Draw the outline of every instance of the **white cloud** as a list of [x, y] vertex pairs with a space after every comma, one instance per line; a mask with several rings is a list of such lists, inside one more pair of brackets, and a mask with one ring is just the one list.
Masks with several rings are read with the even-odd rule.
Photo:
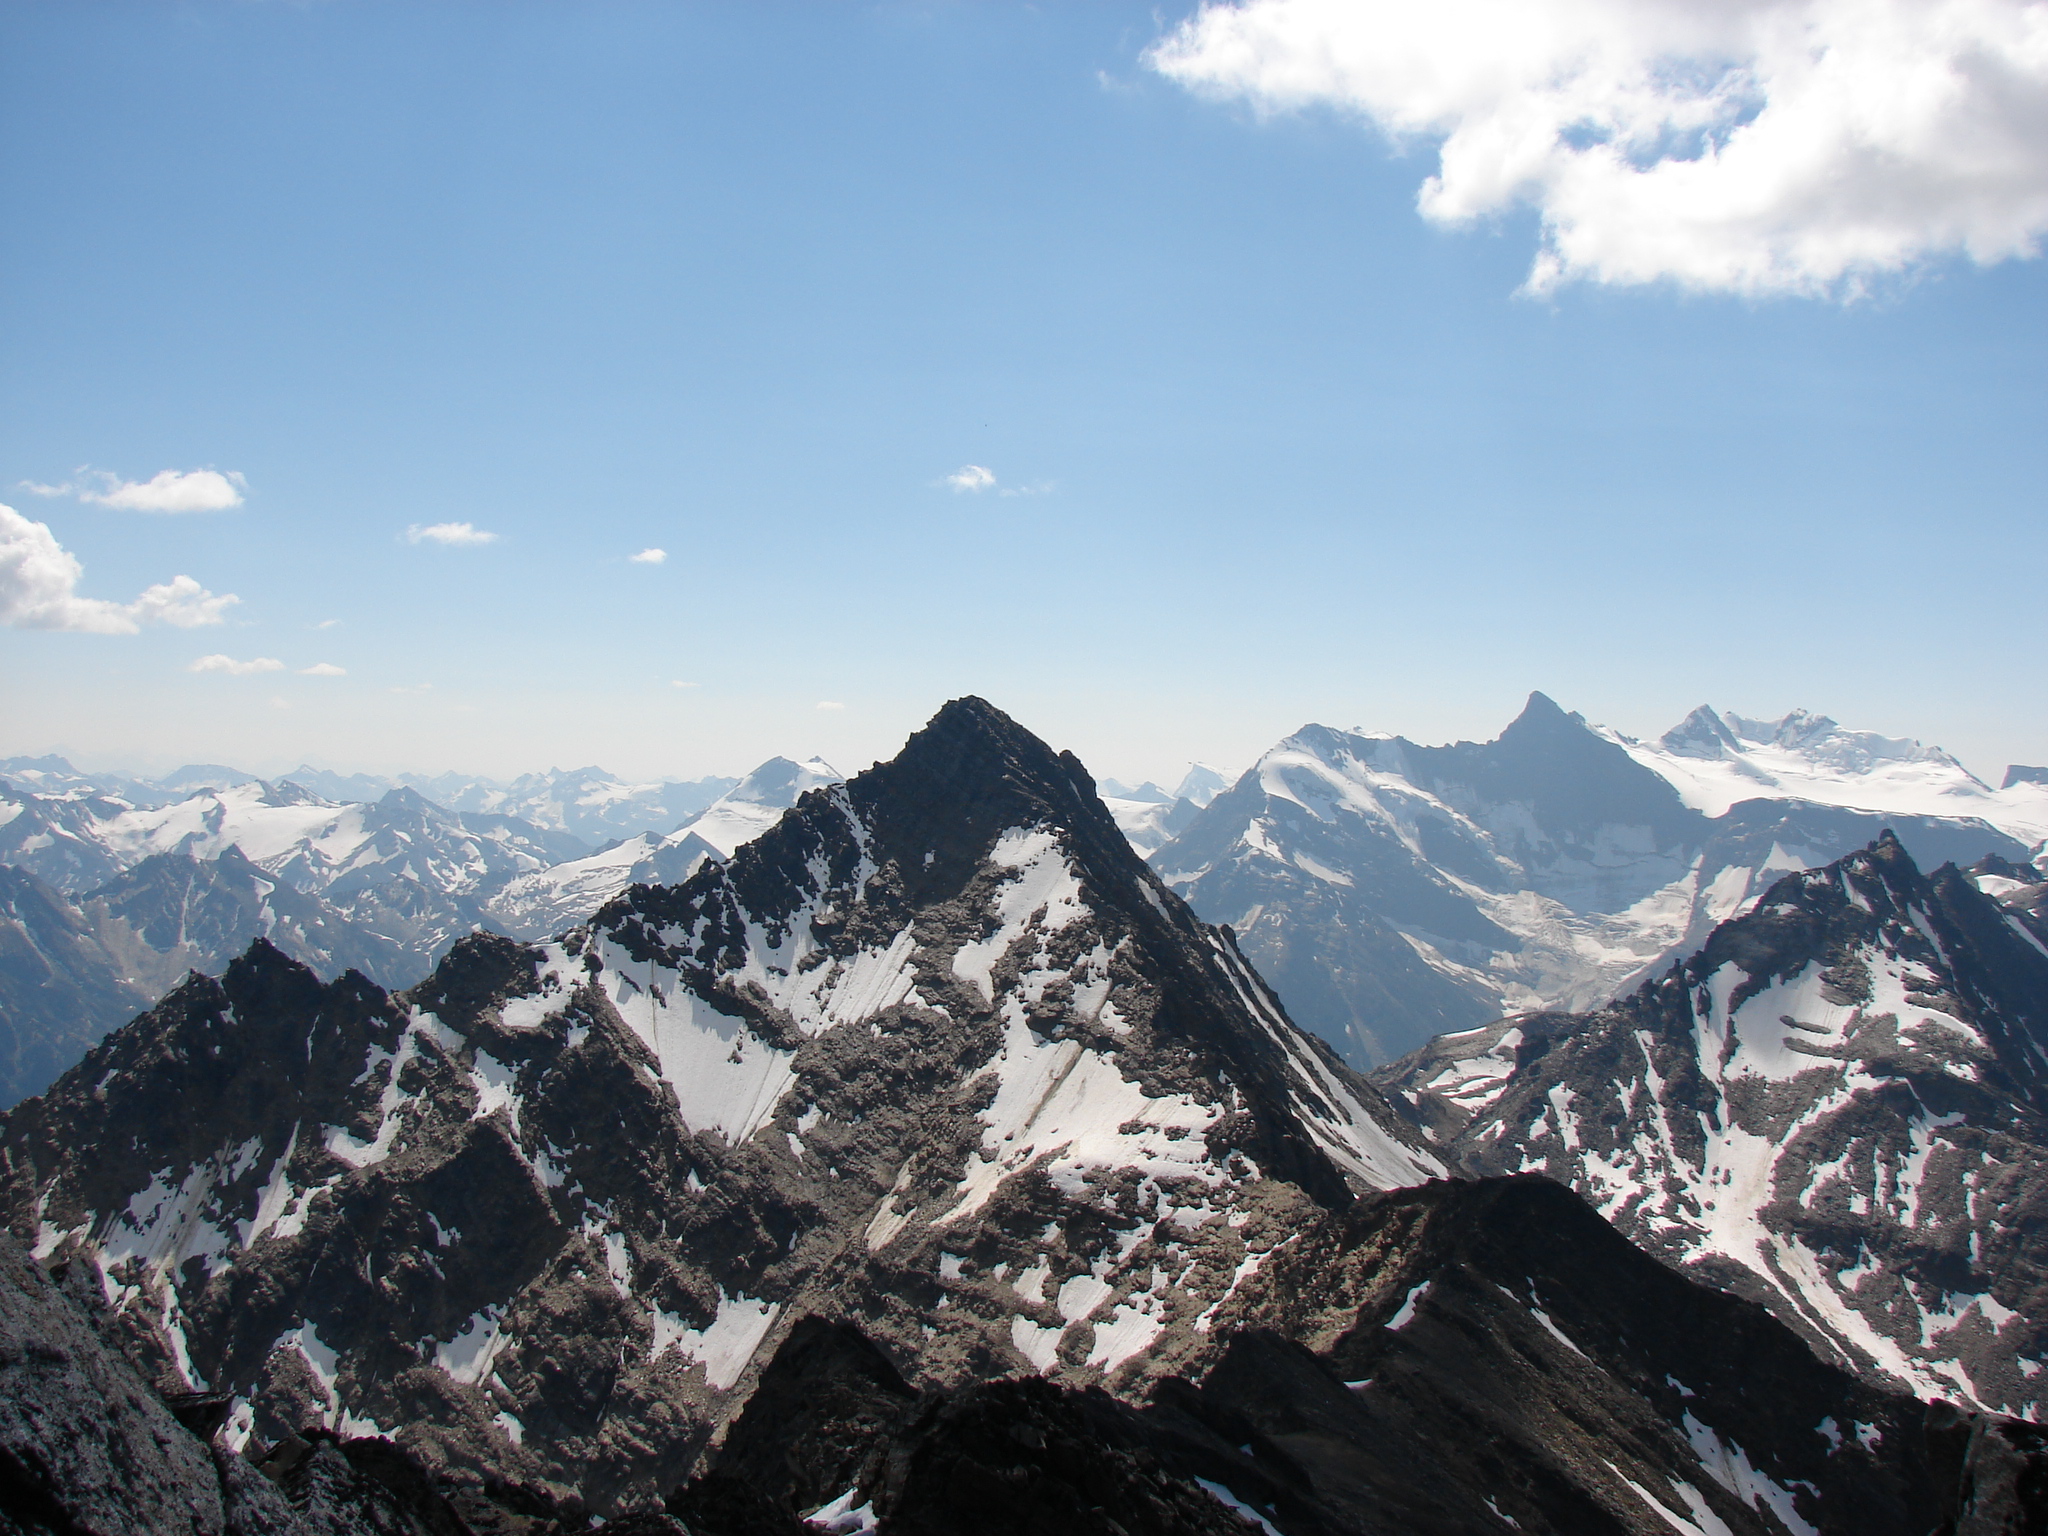
[[49, 527], [0, 504], [0, 624], [20, 628], [130, 635], [151, 622], [187, 628], [223, 623], [225, 609], [240, 600], [232, 594], [215, 596], [185, 574], [147, 588], [135, 601], [125, 604], [79, 596], [75, 591], [84, 571], [78, 559], [59, 544]]
[[284, 663], [276, 658], [259, 657], [244, 661], [222, 654], [211, 654], [196, 658], [187, 669], [196, 673], [221, 673], [233, 676], [245, 676], [284, 670]]
[[342, 621], [334, 618], [330, 618], [319, 621], [312, 626], [316, 630], [325, 630], [338, 626]]
[[224, 608], [240, 601], [235, 595], [214, 596], [188, 575], [177, 575], [170, 582], [151, 585], [126, 610], [142, 623], [162, 623], [182, 628], [200, 627], [224, 623]]
[[331, 663], [322, 662], [300, 669], [300, 675], [318, 677], [337, 677], [346, 675], [346, 669]]
[[655, 547], [650, 547], [628, 557], [629, 562], [652, 565], [658, 565], [666, 561], [667, 555], [665, 550]]
[[1852, 295], [1874, 278], [1958, 252], [1981, 264], [2035, 255], [2048, 225], [2048, 7], [2037, 0], [1715, 0], [1250, 0], [1206, 5], [1147, 55], [1151, 67], [1193, 89], [1275, 110], [1327, 104], [1367, 119], [1399, 144], [1435, 141], [1440, 162], [1417, 196], [1425, 219], [1458, 226], [1525, 205], [1539, 211], [1543, 233], [1527, 287], [1540, 295], [1572, 280], [1631, 285], [1664, 280], [1705, 291]]
[[957, 492], [979, 492], [997, 485], [996, 476], [986, 467], [970, 464], [945, 477], [945, 483]]
[[101, 471], [102, 488], [97, 491], [79, 489], [79, 499], [125, 510], [161, 513], [201, 512], [227, 510], [242, 504], [246, 480], [239, 472], [222, 473], [211, 469], [183, 471], [164, 469], [145, 482], [123, 481]]
[[819, 701], [814, 707], [820, 711], [843, 711], [847, 707], [843, 702], [827, 701]]
[[700, 683], [694, 681], [676, 680], [672, 680], [671, 686], [680, 689], [692, 689], [700, 687]]
[[467, 521], [441, 523], [423, 526], [415, 524], [408, 527], [405, 538], [411, 543], [431, 542], [447, 546], [468, 546], [491, 544], [499, 538], [496, 533], [478, 529]]

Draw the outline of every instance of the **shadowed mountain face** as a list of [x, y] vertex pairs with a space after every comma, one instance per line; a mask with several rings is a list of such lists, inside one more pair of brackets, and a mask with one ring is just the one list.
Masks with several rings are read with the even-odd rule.
[[794, 1536], [804, 1515], [829, 1528], [829, 1512], [878, 1519], [883, 1532], [1281, 1532], [1288, 1536], [1509, 1531], [1664, 1536], [1672, 1530], [1747, 1535], [2032, 1531], [2047, 1514], [2048, 1452], [2037, 1426], [1959, 1412], [1872, 1387], [1821, 1361], [1761, 1307], [1686, 1280], [1633, 1248], [1573, 1195], [1546, 1180], [1525, 1177], [1394, 1190], [1319, 1219], [1259, 1268], [1220, 1310], [1199, 1378], [1164, 1378], [1141, 1405], [1069, 1385], [1014, 1379], [915, 1396], [882, 1351], [850, 1327], [809, 1320], [792, 1332], [707, 1471], [669, 1501], [701, 1536]]
[[1782, 878], [1753, 911], [1718, 928], [1699, 953], [1625, 999], [1593, 1014], [1520, 1017], [1440, 1040], [1379, 1075], [1453, 1155], [1478, 1168], [1543, 1171], [1572, 1186], [1650, 1251], [1765, 1303], [1833, 1359], [1923, 1393], [2032, 1417], [2043, 1395], [2041, 1363], [2048, 1344], [2048, 937], [1948, 865], [1925, 877], [1890, 836], [1832, 866]]
[[1793, 799], [1745, 800], [1709, 818], [1621, 742], [1538, 694], [1496, 741], [1435, 747], [1311, 726], [1282, 742], [1150, 859], [1205, 920], [1232, 925], [1247, 955], [1279, 990], [1294, 1016], [1364, 1068], [1414, 1049], [1432, 1036], [1522, 1011], [1595, 1007], [1702, 943], [1713, 926], [1751, 903], [1785, 870], [1817, 866], [1867, 843], [1888, 825], [1927, 862], [2026, 856], [2026, 846], [1978, 819], [1931, 815], [1891, 816]]
[[805, 798], [771, 831], [676, 887], [637, 887], [553, 944], [466, 939], [422, 985], [392, 997], [354, 975], [329, 984], [260, 943], [216, 981], [195, 977], [0, 1124], [7, 1220], [39, 1249], [100, 1273], [131, 1344], [165, 1371], [251, 1399], [231, 1432], [271, 1439], [310, 1420], [356, 1434], [388, 1429], [434, 1467], [496, 1470], [614, 1507], [671, 1482], [744, 1393], [792, 1320], [813, 1312], [855, 1321], [926, 1387], [1033, 1369], [1073, 1382], [1141, 1383], [1206, 1350], [1216, 1307], [1279, 1245], [1357, 1190], [1413, 1183], [1444, 1168], [1374, 1090], [1293, 1026], [1226, 936], [1200, 925], [1129, 849], [1080, 768], [977, 699], [951, 704], [889, 764]]
[[133, 978], [93, 925], [62, 894], [27, 872], [0, 865], [0, 1103], [12, 1103], [49, 1085], [110, 1028], [148, 1006], [155, 992]]

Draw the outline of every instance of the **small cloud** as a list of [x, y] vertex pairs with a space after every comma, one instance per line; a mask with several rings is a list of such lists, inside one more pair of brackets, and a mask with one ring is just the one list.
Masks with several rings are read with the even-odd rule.
[[694, 681], [676, 680], [671, 680], [671, 687], [679, 689], [692, 689], [700, 687], [700, 683]]
[[52, 497], [71, 494], [74, 488], [70, 483], [54, 484], [46, 484], [28, 480], [18, 482], [18, 488], [25, 490], [34, 495], [45, 497]]
[[272, 708], [283, 710], [289, 710], [292, 706], [291, 701], [282, 697], [274, 696], [269, 701]]
[[284, 670], [284, 663], [276, 658], [258, 657], [245, 661], [217, 653], [200, 657], [189, 664], [188, 670], [197, 673], [221, 673], [234, 676], [243, 676]]
[[945, 483], [956, 492], [979, 492], [994, 487], [997, 482], [994, 473], [984, 466], [970, 464], [945, 477]]
[[322, 662], [299, 670], [300, 675], [318, 677], [337, 677], [346, 675], [346, 669], [334, 664]]
[[0, 506], [0, 625], [20, 628], [108, 634], [133, 634], [148, 622], [190, 628], [223, 623], [225, 609], [239, 601], [234, 594], [214, 595], [185, 574], [147, 588], [135, 601], [125, 604], [80, 596], [76, 590], [84, 572], [81, 562], [59, 544], [48, 525], [27, 518], [10, 507]]
[[[211, 469], [183, 471], [165, 469], [145, 481], [125, 481], [105, 472], [93, 472], [102, 483], [98, 490], [79, 488], [74, 492], [81, 500], [124, 510], [170, 514], [227, 510], [242, 504], [246, 480], [239, 472], [222, 473]], [[68, 486], [37, 492], [42, 495], [73, 488]]]
[[1024, 497], [1054, 494], [1057, 488], [1056, 483], [1051, 481], [1044, 481], [1032, 485], [1003, 488], [997, 493], [1003, 497]]
[[333, 618], [319, 621], [310, 627], [316, 630], [327, 630], [338, 626], [343, 621]]
[[497, 533], [478, 529], [471, 523], [465, 521], [422, 525], [415, 524], [408, 527], [405, 537], [412, 544], [431, 542], [447, 546], [462, 546], [485, 545], [495, 542], [498, 537]]
[[657, 547], [650, 547], [628, 557], [631, 563], [654, 565], [662, 564], [667, 558], [667, 551]]
[[832, 701], [820, 701], [814, 707], [820, 711], [843, 711], [847, 707], [844, 703]]
[[182, 628], [200, 627], [224, 623], [224, 608], [240, 601], [235, 595], [213, 595], [189, 576], [178, 575], [171, 582], [151, 585], [127, 609], [141, 622], [163, 623]]

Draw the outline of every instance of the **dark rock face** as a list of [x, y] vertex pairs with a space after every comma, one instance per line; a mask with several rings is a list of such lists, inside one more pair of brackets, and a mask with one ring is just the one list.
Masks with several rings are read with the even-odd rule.
[[1293, 1027], [1227, 937], [1196, 922], [1125, 844], [1082, 770], [976, 699], [950, 704], [892, 763], [805, 799], [770, 832], [677, 887], [636, 887], [583, 928], [541, 947], [478, 935], [457, 945], [428, 981], [394, 998], [353, 973], [329, 984], [260, 942], [215, 981], [196, 976], [0, 1124], [0, 1199], [15, 1230], [104, 1280], [126, 1339], [168, 1377], [249, 1398], [226, 1437], [276, 1440], [308, 1424], [396, 1440], [433, 1471], [489, 1472], [614, 1511], [668, 1487], [745, 1395], [793, 1320], [812, 1313], [856, 1323], [925, 1389], [1028, 1368], [1128, 1388], [1205, 1349], [1214, 1309], [1273, 1247], [1355, 1190], [1417, 1181], [1444, 1168], [1378, 1093]]
[[[1436, 747], [1309, 726], [1282, 743], [1151, 859], [1202, 918], [1232, 925], [1252, 962], [1273, 982], [1298, 1020], [1336, 1045], [1355, 1066], [1370, 1067], [1419, 1047], [1430, 1037], [1521, 1011], [1596, 1007], [1699, 946], [1715, 925], [1761, 894], [1785, 869], [1821, 865], [1871, 841], [1887, 824], [1927, 863], [2027, 854], [2015, 840], [1972, 818], [1894, 817], [1788, 800], [1746, 800], [1713, 819], [1687, 806], [1670, 783], [1620, 745], [1538, 693], [1496, 741]], [[1726, 728], [1707, 710], [1665, 741], [1668, 749], [1709, 757]]]
[[1468, 1165], [1544, 1172], [1571, 1185], [1649, 1250], [1763, 1302], [1832, 1358], [1926, 1394], [2031, 1417], [2040, 1402], [2048, 1307], [2048, 949], [2020, 915], [2002, 908], [1950, 865], [1926, 877], [1890, 836], [1832, 866], [1780, 880], [1754, 911], [1717, 929], [1700, 953], [1622, 1001], [1591, 1015], [1519, 1018], [1439, 1041], [1380, 1077]]
[[[1867, 1385], [1823, 1362], [1761, 1307], [1689, 1281], [1637, 1251], [1575, 1196], [1544, 1179], [1431, 1184], [1369, 1197], [1321, 1219], [1259, 1269], [1220, 1311], [1215, 1341], [1196, 1376], [1162, 1379], [1144, 1407], [1042, 1380], [1004, 1380], [930, 1394], [915, 1413], [841, 1392], [849, 1411], [795, 1416], [750, 1408], [711, 1470], [670, 1501], [703, 1536], [765, 1536], [802, 1530], [796, 1519], [890, 1532], [1279, 1531], [1291, 1536], [1502, 1531], [1662, 1535], [1674, 1529], [1758, 1536], [1813, 1532], [1903, 1533], [2031, 1530], [2048, 1518], [2048, 1454], [2036, 1426], [1929, 1405]], [[807, 1465], [815, 1445], [849, 1481], [822, 1509], [794, 1503], [775, 1469]], [[776, 1359], [762, 1384], [807, 1374]]]

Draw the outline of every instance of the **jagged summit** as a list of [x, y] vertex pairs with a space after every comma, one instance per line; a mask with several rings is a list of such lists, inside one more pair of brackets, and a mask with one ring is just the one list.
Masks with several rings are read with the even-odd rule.
[[308, 1420], [363, 1433], [392, 1429], [428, 1460], [579, 1487], [602, 1509], [676, 1476], [798, 1316], [853, 1321], [929, 1386], [1024, 1370], [1132, 1389], [1203, 1348], [1215, 1306], [1320, 1211], [1446, 1170], [1376, 1091], [1293, 1026], [1227, 934], [1198, 923], [1124, 843], [1082, 769], [979, 699], [951, 703], [888, 764], [808, 792], [770, 831], [675, 886], [639, 885], [554, 942], [534, 946], [482, 935], [459, 942], [426, 983], [391, 998], [353, 977], [328, 985], [261, 946], [212, 981], [197, 977], [0, 1125], [6, 1218], [42, 1252], [96, 1269], [162, 1370], [251, 1399], [237, 1433], [269, 1437]]

